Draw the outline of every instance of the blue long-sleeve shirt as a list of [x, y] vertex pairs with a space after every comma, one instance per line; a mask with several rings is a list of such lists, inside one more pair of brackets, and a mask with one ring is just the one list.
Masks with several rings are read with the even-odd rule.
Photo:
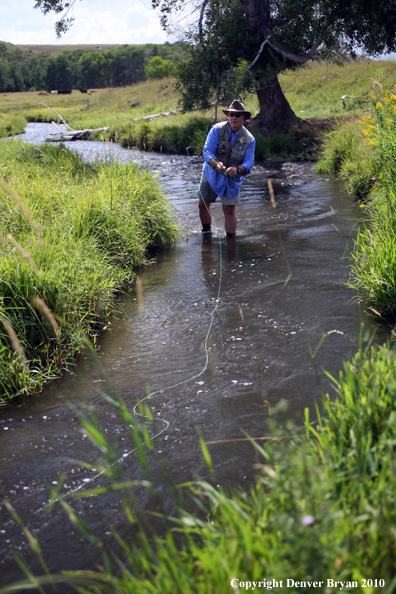
[[[210, 185], [218, 196], [222, 196], [227, 188], [227, 196], [230, 198], [236, 197], [239, 193], [245, 176], [238, 176], [238, 179], [223, 175], [210, 167], [208, 163], [215, 155], [218, 146], [220, 134], [218, 127], [213, 126], [209, 132], [204, 147], [204, 157], [205, 161], [203, 169]], [[253, 138], [246, 150], [243, 163], [241, 164], [246, 170], [246, 174], [250, 173], [254, 163], [255, 140]], [[232, 147], [240, 131], [234, 133], [228, 125], [229, 131], [231, 135], [231, 147]]]

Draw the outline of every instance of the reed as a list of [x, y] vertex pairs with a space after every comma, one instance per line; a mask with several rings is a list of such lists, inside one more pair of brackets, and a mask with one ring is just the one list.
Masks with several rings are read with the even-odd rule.
[[16, 394], [27, 394], [42, 387], [43, 382], [56, 375], [83, 348], [83, 338], [86, 333], [94, 340], [116, 307], [116, 294], [134, 281], [136, 267], [150, 262], [149, 249], [176, 241], [178, 234], [178, 226], [173, 212], [159, 186], [148, 172], [135, 165], [103, 164], [87, 165], [73, 153], [62, 146], [35, 147], [11, 141], [0, 145], [0, 176], [8, 179], [0, 185], [0, 235], [4, 238], [0, 245], [0, 314], [14, 329], [28, 361], [28, 371], [12, 347], [4, 325], [0, 326], [0, 397], [3, 403]]

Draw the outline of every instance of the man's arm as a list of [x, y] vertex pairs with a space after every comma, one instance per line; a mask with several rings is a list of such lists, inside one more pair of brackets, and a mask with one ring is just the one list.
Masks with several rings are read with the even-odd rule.
[[217, 127], [213, 126], [209, 132], [204, 146], [203, 153], [205, 161], [211, 166], [219, 172], [224, 172], [225, 168], [222, 162], [217, 161], [214, 156], [216, 152], [218, 146], [219, 140], [219, 130]]
[[252, 139], [249, 145], [246, 150], [243, 163], [240, 167], [240, 168], [242, 175], [249, 174], [254, 164], [254, 159], [255, 147], [256, 143], [255, 139]]
[[254, 163], [255, 140], [253, 138], [246, 150], [244, 158], [243, 164], [238, 167], [230, 167], [227, 169], [227, 173], [230, 177], [234, 177], [238, 175], [245, 175], [250, 173]]

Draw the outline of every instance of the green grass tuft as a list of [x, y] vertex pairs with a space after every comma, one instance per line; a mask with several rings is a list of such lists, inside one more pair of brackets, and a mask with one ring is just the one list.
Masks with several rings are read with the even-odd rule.
[[[0, 188], [0, 318], [9, 322], [16, 333], [28, 361], [28, 368], [22, 367], [5, 327], [0, 320], [0, 397], [3, 401], [17, 393], [29, 393], [55, 374], [82, 348], [84, 335], [95, 336], [114, 310], [116, 293], [134, 280], [136, 267], [149, 262], [148, 249], [175, 241], [178, 236], [177, 225], [172, 211], [158, 184], [149, 173], [135, 165], [101, 164], [88, 165], [62, 145], [36, 147], [12, 141], [0, 144], [0, 175], [10, 183]], [[36, 298], [44, 301], [57, 318], [61, 328], [60, 336], [54, 337], [43, 312], [31, 303]]]

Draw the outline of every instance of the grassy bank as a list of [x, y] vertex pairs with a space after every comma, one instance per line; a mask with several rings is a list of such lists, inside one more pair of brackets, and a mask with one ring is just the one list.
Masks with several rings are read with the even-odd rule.
[[[227, 492], [216, 484], [215, 472], [211, 481], [199, 481], [173, 489], [179, 513], [161, 539], [150, 532], [148, 519], [142, 520], [136, 493], [143, 485], [160, 499], [154, 483], [141, 481], [125, 483], [121, 467], [114, 465], [114, 445], [94, 421], [84, 420], [84, 430], [98, 447], [101, 455], [108, 458], [113, 485], [81, 493], [76, 497], [99, 496], [104, 492], [121, 490], [127, 522], [133, 524], [136, 537], [124, 541], [112, 528], [116, 545], [122, 552], [122, 559], [115, 556], [115, 548], [104, 550], [100, 534], [94, 534], [68, 503], [60, 502], [69, 517], [91, 543], [97, 546], [103, 556], [102, 569], [52, 577], [53, 581], [69, 583], [70, 587], [84, 586], [84, 592], [115, 592], [145, 594], [225, 594], [232, 591], [319, 592], [330, 594], [337, 591], [393, 594], [395, 588], [396, 546], [396, 492], [395, 455], [396, 425], [395, 402], [396, 356], [394, 350], [384, 347], [377, 349], [365, 347], [362, 340], [360, 349], [336, 382], [336, 398], [327, 396], [323, 400], [324, 415], [310, 421], [307, 410], [304, 431], [298, 431], [276, 415], [272, 423], [272, 434], [267, 441], [254, 444], [256, 455], [251, 457], [257, 471], [255, 484], [248, 493], [237, 489]], [[139, 448], [139, 457], [149, 477], [156, 458], [147, 427], [138, 428], [122, 401], [114, 403], [127, 432], [131, 432]], [[209, 471], [213, 472], [208, 446], [203, 445], [203, 452]], [[25, 588], [26, 582], [13, 590], [1, 589], [1, 594]], [[51, 579], [45, 575], [38, 583], [48, 583]], [[314, 588], [302, 582], [315, 582], [319, 584]], [[38, 550], [38, 543], [33, 541], [32, 548]]]
[[318, 163], [316, 168], [319, 173], [333, 173], [342, 178], [349, 193], [363, 200], [367, 197], [373, 186], [375, 179], [381, 168], [381, 164], [376, 153], [366, 141], [363, 132], [363, 123], [361, 118], [355, 117], [338, 123], [334, 130], [326, 135]]
[[394, 150], [396, 143], [396, 92], [394, 86], [391, 90], [377, 95], [377, 100], [373, 103], [370, 115], [345, 123], [329, 135], [322, 157], [317, 167], [318, 171], [335, 173], [344, 179], [350, 192], [358, 196], [367, 215], [364, 227], [359, 230], [355, 246], [350, 284], [357, 292], [358, 296], [368, 304], [375, 314], [389, 318], [396, 319], [396, 251], [395, 247], [396, 211], [396, 168]]
[[[134, 268], [149, 261], [148, 249], [174, 241], [178, 236], [177, 227], [168, 203], [150, 174], [133, 165], [87, 165], [76, 155], [61, 145], [36, 147], [12, 141], [0, 144], [0, 179], [8, 180], [0, 186], [0, 398], [2, 403], [16, 394], [28, 394], [41, 387], [45, 380], [57, 374], [83, 346], [83, 337], [87, 333], [93, 340], [114, 310], [117, 291], [131, 283], [135, 277]], [[53, 313], [54, 318], [48, 314], [46, 307]]]

